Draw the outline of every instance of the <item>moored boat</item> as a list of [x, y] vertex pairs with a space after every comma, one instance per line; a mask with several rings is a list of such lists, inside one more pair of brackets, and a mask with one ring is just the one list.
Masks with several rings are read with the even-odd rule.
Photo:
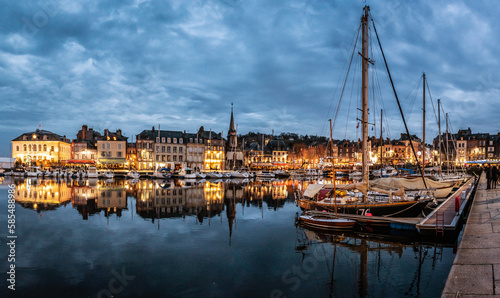
[[344, 230], [353, 229], [357, 221], [350, 219], [337, 217], [334, 213], [326, 212], [313, 212], [309, 211], [299, 217], [301, 223], [307, 226], [320, 229], [333, 230]]

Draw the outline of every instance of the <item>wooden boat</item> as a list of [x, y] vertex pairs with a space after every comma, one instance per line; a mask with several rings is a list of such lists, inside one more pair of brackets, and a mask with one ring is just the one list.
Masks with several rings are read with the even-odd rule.
[[[303, 195], [303, 199], [311, 199], [309, 203], [319, 210], [326, 210], [340, 213], [364, 215], [370, 214], [378, 216], [407, 217], [420, 215], [424, 207], [434, 199], [427, 186], [424, 179], [423, 183], [425, 188], [413, 194], [405, 194], [404, 188], [383, 189], [370, 185], [369, 174], [368, 115], [369, 65], [371, 61], [369, 54], [369, 20], [372, 20], [374, 29], [375, 25], [371, 16], [369, 7], [365, 6], [363, 15], [361, 19], [362, 43], [361, 60], [362, 65], [361, 86], [361, 108], [362, 116], [359, 120], [362, 127], [362, 155], [361, 182], [345, 185], [336, 186], [334, 181], [333, 185], [309, 184]], [[418, 160], [406, 122], [400, 108], [401, 113], [407, 134], [416, 160]], [[391, 83], [392, 79], [384, 56], [384, 60]], [[345, 195], [338, 195], [337, 189], [345, 190]], [[398, 105], [400, 105], [395, 89], [393, 88]], [[330, 132], [332, 125], [330, 119]], [[306, 201], [301, 203], [306, 206]], [[374, 34], [378, 37], [376, 30]]]
[[341, 218], [337, 217], [333, 214], [328, 212], [307, 212], [299, 217], [302, 224], [307, 226], [316, 228], [321, 229], [336, 230], [340, 230], [353, 229], [356, 222], [355, 220], [345, 218]]

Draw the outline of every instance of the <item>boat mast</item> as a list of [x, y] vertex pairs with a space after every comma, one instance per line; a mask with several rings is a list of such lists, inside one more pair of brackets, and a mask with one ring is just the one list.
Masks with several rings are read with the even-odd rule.
[[426, 151], [425, 144], [425, 123], [426, 117], [425, 119], [426, 114], [425, 99], [425, 87], [426, 77], [424, 72], [423, 74], [423, 130], [422, 149], [422, 172], [425, 173], [425, 149]]
[[[369, 30], [368, 26], [369, 6], [364, 6], [364, 14], [361, 19], [362, 27], [362, 92], [362, 146], [363, 150], [362, 155], [362, 181], [368, 185], [369, 181], [368, 154], [368, 93], [369, 95], [368, 84], [369, 80], [368, 75], [369, 60], [368, 55], [368, 48], [369, 44], [368, 37]], [[364, 201], [367, 202], [367, 192], [364, 195]]]
[[382, 126], [383, 120], [382, 122], [383, 116], [383, 111], [381, 108], [381, 114], [380, 131], [380, 178], [382, 178], [382, 174], [383, 162], [382, 158], [383, 154], [383, 134], [382, 136], [383, 130]]
[[439, 158], [438, 156], [439, 170], [441, 174], [442, 163], [441, 158], [441, 141], [442, 143], [441, 128], [440, 111], [440, 99], [438, 99], [438, 131], [439, 135], [438, 142]]
[[449, 175], [449, 135], [448, 118], [448, 113], [446, 113], [446, 132], [446, 164], [447, 172]]
[[336, 189], [336, 178], [334, 169], [335, 169], [334, 165], [333, 148], [332, 129], [332, 124], [331, 119], [329, 119], [330, 125], [330, 151], [332, 168], [331, 170], [333, 174], [333, 193], [335, 212], [335, 218], [337, 218], [337, 208]]

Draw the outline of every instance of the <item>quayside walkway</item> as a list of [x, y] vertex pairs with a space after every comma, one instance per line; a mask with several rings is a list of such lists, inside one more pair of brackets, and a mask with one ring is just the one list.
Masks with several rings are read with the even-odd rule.
[[478, 185], [476, 193], [467, 221], [459, 248], [442, 294], [442, 297], [473, 297], [496, 296], [500, 297], [500, 185], [497, 185], [497, 189], [486, 190], [487, 183], [485, 175], [483, 172]]

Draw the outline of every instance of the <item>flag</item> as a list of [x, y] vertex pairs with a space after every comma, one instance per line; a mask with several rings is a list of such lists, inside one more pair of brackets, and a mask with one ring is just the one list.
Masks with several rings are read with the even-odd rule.
[[358, 121], [356, 128], [359, 128], [359, 123]]
[[42, 128], [42, 124], [38, 124], [40, 125], [37, 127]]

